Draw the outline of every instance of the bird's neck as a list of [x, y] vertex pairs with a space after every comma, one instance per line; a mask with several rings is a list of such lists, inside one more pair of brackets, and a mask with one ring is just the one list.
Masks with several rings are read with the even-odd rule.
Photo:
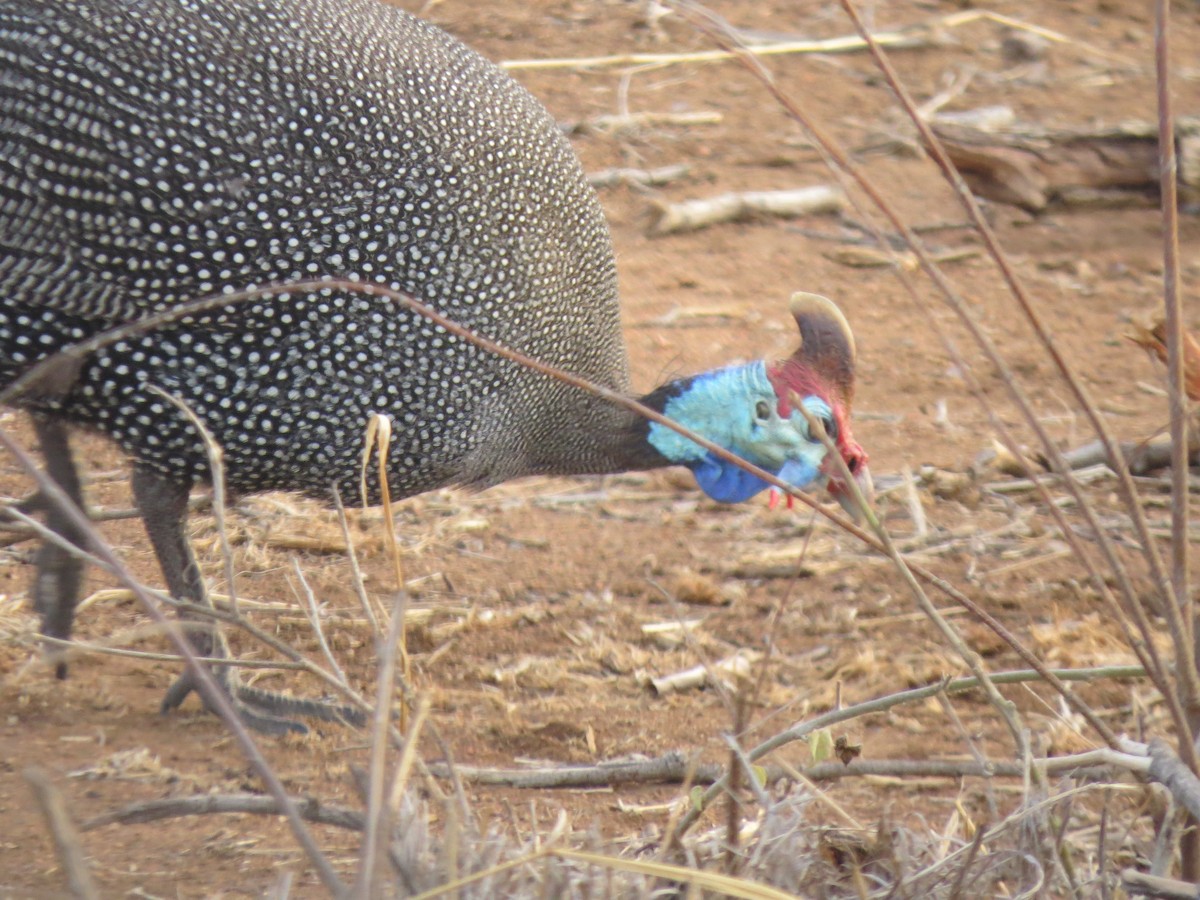
[[[683, 464], [703, 456], [706, 451], [667, 427], [628, 408], [590, 397], [587, 414], [577, 419], [587, 423], [585, 440], [589, 446], [589, 453], [577, 459], [581, 466], [571, 474], [605, 474], [645, 470]], [[698, 375], [667, 382], [636, 400], [650, 410], [678, 421], [687, 427], [700, 430], [703, 426], [691, 416], [681, 416], [677, 407], [679, 399], [687, 394], [692, 383], [703, 376]]]
[[[740, 421], [736, 410], [745, 405], [747, 396], [774, 394], [764, 361], [757, 361], [749, 364], [735, 365], [690, 376], [665, 384], [643, 398], [643, 403], [683, 426], [724, 447], [735, 446], [738, 437], [733, 433]], [[661, 423], [648, 423], [645, 439], [671, 464], [692, 465], [710, 453], [698, 444]]]
[[[581, 405], [568, 416], [557, 416], [547, 425], [548, 433], [525, 441], [523, 472], [513, 474], [606, 474], [681, 465], [698, 470], [710, 456], [709, 451], [672, 429], [627, 408], [593, 397], [578, 397], [573, 400]], [[641, 404], [720, 445], [733, 447], [739, 442], [731, 431], [737, 410], [750, 392], [772, 394], [764, 363], [760, 362], [702, 373], [668, 382], [637, 399]], [[565, 419], [585, 424], [583, 431], [563, 436], [554, 423]]]
[[[729, 432], [737, 420], [736, 410], [745, 404], [745, 396], [772, 392], [765, 364], [760, 361], [701, 373], [665, 383], [639, 399], [644, 406], [722, 446], [729, 447], [737, 444], [736, 436]], [[618, 469], [644, 469], [683, 464], [696, 471], [710, 456], [709, 451], [666, 425], [630, 412], [624, 427], [617, 429], [620, 458], [625, 462]]]

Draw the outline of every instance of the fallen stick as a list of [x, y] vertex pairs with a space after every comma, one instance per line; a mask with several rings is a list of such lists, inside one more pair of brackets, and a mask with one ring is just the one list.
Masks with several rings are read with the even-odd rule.
[[[689, 53], [657, 53], [625, 54], [591, 57], [514, 60], [501, 61], [498, 65], [506, 71], [528, 70], [655, 66], [689, 63], [717, 62], [738, 59], [738, 53], [722, 50], [709, 50]], [[826, 39], [793, 41], [764, 44], [747, 48], [747, 52], [757, 56], [800, 54], [827, 54], [859, 52], [865, 49], [865, 42], [857, 36], [844, 36]], [[877, 42], [892, 49], [906, 49], [936, 46], [942, 42], [931, 27], [920, 25], [904, 30], [878, 33], [874, 37]]]
[[846, 198], [839, 188], [824, 185], [789, 190], [731, 193], [674, 204], [656, 204], [654, 221], [649, 231], [653, 236], [697, 230], [714, 224], [738, 221], [757, 216], [768, 217], [793, 218], [805, 215], [840, 212], [845, 208]]
[[[279, 805], [275, 798], [265, 795], [244, 793], [170, 798], [135, 803], [100, 815], [86, 821], [79, 827], [84, 832], [113, 824], [131, 825], [148, 823], [176, 817], [217, 814], [239, 814], [280, 815]], [[364, 814], [360, 811], [323, 803], [314, 798], [296, 796], [291, 799], [301, 816], [306, 821], [360, 831], [364, 828]]]
[[[1131, 473], [1135, 475], [1142, 475], [1169, 466], [1171, 462], [1171, 443], [1169, 439], [1158, 439], [1145, 442], [1122, 442], [1120, 448]], [[1100, 441], [1093, 441], [1063, 455], [1064, 459], [1073, 470], [1107, 463], [1107, 456]], [[1192, 454], [1192, 465], [1196, 464], [1200, 457], [1200, 448], [1195, 448]], [[1038, 460], [1044, 464], [1044, 460]]]
[[752, 667], [761, 657], [761, 653], [753, 651], [740, 651], [712, 665], [701, 664], [685, 670], [650, 679], [650, 683], [657, 696], [690, 690], [713, 684], [714, 680], [730, 688], [732, 683], [749, 677]]
[[636, 187], [646, 187], [663, 185], [686, 176], [691, 169], [687, 164], [677, 164], [648, 170], [629, 168], [611, 168], [602, 170], [589, 175], [588, 180], [593, 187], [607, 187], [619, 184], [624, 184]]
[[[523, 789], [577, 789], [648, 783], [714, 785], [727, 775], [727, 766], [715, 763], [692, 765], [681, 752], [670, 752], [657, 758], [592, 765], [551, 766], [525, 769], [456, 766], [455, 771], [466, 782]], [[1024, 778], [1028, 770], [1024, 763], [968, 760], [855, 760], [847, 764], [839, 761], [822, 762], [798, 770], [810, 781], [828, 781], [846, 778], [885, 778], [900, 781], [907, 778]], [[1147, 763], [1103, 749], [1072, 757], [1054, 757], [1034, 760], [1034, 766], [1045, 773], [1079, 772], [1098, 778], [1113, 765], [1138, 772], [1137, 762]], [[761, 768], [763, 784], [770, 785], [792, 778], [793, 767], [769, 765]], [[436, 777], [445, 777], [449, 772], [443, 764], [431, 763], [428, 770]]]
[[[683, 752], [672, 751], [658, 757], [587, 765], [553, 766], [516, 770], [481, 767], [455, 766], [456, 775], [468, 782], [526, 789], [581, 788], [609, 787], [625, 784], [668, 783], [715, 784], [725, 776], [726, 767], [720, 764], [693, 764]], [[1025, 763], [969, 760], [854, 760], [847, 764], [839, 761], [819, 762], [800, 771], [810, 781], [836, 780], [848, 777], [885, 778], [1022, 778], [1028, 773]], [[280, 815], [279, 803], [272, 797], [256, 794], [205, 795], [144, 801], [91, 818], [79, 827], [84, 832], [112, 824], [144, 824], [170, 818], [198, 815], [247, 813], [262, 815]], [[1103, 748], [1071, 756], [1036, 759], [1032, 765], [1048, 773], [1074, 772], [1091, 777], [1105, 774], [1112, 767], [1142, 774], [1153, 764], [1150, 759]], [[307, 821], [361, 831], [365, 818], [363, 812], [321, 802], [313, 797], [291, 797], [301, 817]], [[794, 767], [772, 765], [761, 768], [765, 785], [794, 778]], [[449, 767], [442, 762], [427, 766], [433, 777], [448, 777]]]
[[[1118, 446], [1132, 476], [1143, 476], [1170, 466], [1171, 460], [1171, 441], [1164, 437], [1141, 442], [1123, 441]], [[1096, 440], [1062, 453], [1063, 460], [1078, 482], [1087, 483], [1112, 474], [1105, 448], [1101, 441]], [[1034, 489], [1034, 480], [1020, 476], [1016, 480], [983, 484], [986, 490], [997, 493], [1011, 493]], [[995, 455], [994, 464], [999, 471], [1011, 475], [1023, 475], [1024, 469], [1020, 463], [1005, 451]], [[1025, 463], [1034, 472], [1045, 471], [1037, 476], [1038, 480], [1053, 482], [1058, 476], [1049, 471], [1049, 461], [1040, 454]], [[1194, 447], [1191, 454], [1191, 465], [1200, 465], [1200, 447]]]
[[722, 114], [714, 111], [669, 112], [644, 111], [644, 112], [599, 116], [589, 119], [566, 123], [561, 126], [566, 134], [597, 133], [612, 135], [626, 132], [659, 127], [683, 127], [720, 124], [723, 120]]
[[[499, 62], [499, 66], [507, 71], [528, 70], [655, 66], [736, 60], [743, 52], [757, 57], [796, 54], [836, 54], [860, 52], [868, 48], [861, 35], [853, 34], [823, 39], [814, 39], [755, 44], [733, 50], [713, 50], [685, 53], [645, 53], [576, 58], [510, 60]], [[948, 42], [944, 32], [981, 22], [985, 22], [1035, 35], [1059, 45], [1076, 47], [1079, 52], [1104, 58], [1124, 68], [1138, 69], [1139, 62], [1072, 38], [1062, 33], [1015, 18], [986, 10], [965, 10], [897, 30], [874, 32], [872, 38], [875, 43], [890, 50], [915, 49], [943, 46]]]
[[[1135, 122], [1108, 128], [1058, 130], [1025, 123], [1002, 128], [979, 128], [935, 118], [930, 126], [975, 194], [1038, 213], [1052, 204], [1080, 207], [1109, 207], [1156, 204], [1159, 181], [1157, 122]], [[1178, 159], [1180, 194], [1185, 202], [1200, 198], [1200, 118], [1181, 118], [1176, 121], [1175, 140]]]
[[1156, 900], [1196, 900], [1200, 893], [1196, 884], [1152, 875], [1131, 869], [1127, 869], [1121, 873], [1122, 884], [1129, 896], [1156, 898]]

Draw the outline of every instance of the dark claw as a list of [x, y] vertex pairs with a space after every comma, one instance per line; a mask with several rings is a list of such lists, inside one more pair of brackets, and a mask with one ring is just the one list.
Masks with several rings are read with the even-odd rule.
[[310, 699], [293, 697], [242, 685], [236, 687], [236, 697], [245, 703], [281, 717], [294, 716], [361, 727], [366, 724], [366, 715], [358, 709], [345, 705]]
[[[240, 699], [241, 686], [236, 684], [236, 677], [230, 674], [228, 668], [223, 667], [214, 672], [217, 682], [231, 703], [242, 722], [251, 729], [274, 737], [290, 734], [307, 734], [309, 729], [301, 723], [262, 712]], [[186, 671], [169, 687], [161, 706], [161, 712], [165, 714], [179, 706], [188, 695], [194, 691], [200, 693], [197, 683], [190, 670]], [[212, 707], [206, 702], [205, 706], [211, 713]], [[232, 693], [230, 681], [234, 681]]]
[[[242, 685], [226, 666], [214, 673], [218, 683], [233, 705], [242, 721], [250, 728], [266, 735], [307, 734], [310, 728], [290, 717], [295, 716], [362, 727], [367, 719], [361, 711], [348, 706], [301, 698], [295, 698]], [[160, 708], [163, 715], [179, 707], [189, 694], [198, 690], [198, 685], [188, 669], [166, 691]], [[213, 711], [210, 705], [205, 703], [206, 708]]]
[[[141, 466], [136, 466], [131, 481], [137, 503], [172, 595], [199, 605], [209, 605], [203, 581], [185, 534], [188, 487]], [[240, 685], [230, 666], [217, 666], [213, 671], [218, 683], [247, 727], [268, 735], [305, 734], [310, 730], [290, 716], [361, 726], [367, 717], [351, 707], [285, 696]], [[82, 573], [81, 560], [49, 541], [40, 548], [36, 558], [37, 572], [32, 590], [34, 606], [42, 617], [42, 634], [66, 640], [70, 637]], [[76, 505], [82, 506], [81, 482], [72, 461], [65, 425], [36, 415], [34, 422], [49, 474]], [[83, 545], [84, 537], [67, 516], [38, 493], [19, 503], [22, 508], [44, 511], [48, 526], [72, 544]], [[219, 633], [208, 627], [193, 630], [188, 637], [198, 656], [228, 658], [228, 650]], [[186, 670], [168, 689], [160, 706], [163, 714], [177, 708], [198, 687], [195, 678]], [[51, 650], [48, 655], [60, 654], [55, 666], [57, 678], [66, 678], [67, 666], [59, 651]]]
[[197, 687], [193, 678], [189, 671], [185, 670], [171, 685], [165, 694], [160, 706], [160, 712], [164, 715], [180, 707], [183, 702]]

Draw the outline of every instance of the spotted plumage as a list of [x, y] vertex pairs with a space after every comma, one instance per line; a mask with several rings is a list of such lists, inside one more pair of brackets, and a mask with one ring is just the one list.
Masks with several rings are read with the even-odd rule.
[[[373, 0], [284, 2], [67, 0], [53, 4], [10, 2], [0, 8], [0, 350], [0, 379], [84, 334], [219, 290], [332, 274], [379, 281], [423, 299], [482, 333], [616, 388], [626, 387], [612, 256], [602, 214], [568, 146], [544, 110], [505, 75], [441, 31]], [[182, 414], [143, 388], [150, 381], [187, 400], [225, 446], [233, 489], [350, 487], [357, 482], [357, 434], [370, 411], [392, 413], [398, 426], [392, 469], [398, 494], [415, 493], [453, 480], [484, 484], [560, 465], [540, 451], [552, 441], [582, 470], [617, 468], [611, 448], [575, 437], [559, 422], [588, 419], [617, 426], [616, 415], [585, 397], [497, 361], [376, 299], [311, 295], [250, 303], [101, 351], [60, 406], [74, 419], [97, 426], [165, 475], [199, 476], [206, 467], [201, 445]]]
[[[0, 388], [64, 346], [212, 293], [325, 276], [376, 282], [413, 296], [487, 337], [612, 389], [628, 389], [612, 248], [602, 212], [565, 138], [539, 103], [497, 68], [440, 30], [374, 0], [0, 0]], [[18, 401], [37, 415], [47, 455], [66, 452], [61, 422], [88, 425], [114, 438], [135, 460], [134, 489], [172, 592], [203, 600], [182, 533], [181, 496], [209, 471], [201, 439], [185, 414], [154, 389], [183, 400], [223, 447], [227, 483], [235, 493], [277, 489], [355, 495], [363, 424], [371, 413], [384, 412], [395, 424], [387, 475], [395, 497], [450, 484], [488, 485], [531, 473], [601, 473], [679, 463], [693, 468], [701, 487], [720, 500], [745, 500], [766, 483], [623, 409], [495, 356], [378, 297], [324, 289], [242, 301], [150, 330], [94, 352], [63, 386], [26, 391]], [[795, 314], [807, 344], [790, 360], [697, 376], [657, 390], [646, 401], [801, 487], [828, 475], [822, 448], [793, 402], [840, 426], [839, 445], [855, 469], [864, 461], [844, 419], [852, 390], [852, 341], [837, 310], [811, 307]], [[73, 564], [50, 553], [35, 593], [51, 634], [68, 634], [75, 600], [51, 570]], [[818, 354], [808, 336], [831, 335]]]

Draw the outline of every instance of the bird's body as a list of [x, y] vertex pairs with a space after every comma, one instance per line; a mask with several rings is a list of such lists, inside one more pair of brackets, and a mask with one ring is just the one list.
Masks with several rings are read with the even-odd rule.
[[[604, 218], [570, 148], [544, 109], [508, 77], [443, 32], [374, 0], [284, 2], [65, 0], [0, 5], [0, 384], [40, 357], [95, 331], [215, 292], [326, 275], [376, 280], [421, 299], [479, 333], [617, 390], [628, 386], [612, 254]], [[375, 297], [311, 295], [245, 302], [195, 321], [161, 330], [98, 352], [58, 408], [73, 420], [100, 427], [139, 459], [174, 477], [202, 477], [208, 466], [196, 432], [172, 404], [144, 390], [149, 382], [181, 398], [205, 421], [225, 451], [228, 478], [233, 489], [347, 490], [358, 483], [358, 434], [371, 411], [391, 414], [395, 425], [393, 491], [407, 495], [457, 481], [484, 485], [542, 470], [609, 471], [623, 467], [610, 440], [629, 424], [625, 413], [438, 333], [430, 324]]]
[[[629, 386], [612, 249], [602, 212], [568, 144], [547, 112], [506, 74], [440, 30], [373, 0], [0, 0], [0, 390], [44, 358], [87, 337], [211, 294], [325, 276], [380, 283], [422, 301], [481, 335], [619, 392]], [[385, 413], [394, 423], [387, 478], [395, 497], [450, 484], [488, 485], [527, 474], [601, 473], [679, 463], [692, 467], [701, 486], [718, 500], [745, 500], [766, 483], [619, 407], [486, 352], [380, 297], [329, 289], [236, 301], [96, 350], [58, 390], [28, 389], [18, 400], [40, 418], [43, 442], [59, 443], [57, 422], [82, 423], [110, 435], [134, 457], [135, 493], [173, 593], [203, 599], [182, 534], [181, 495], [209, 470], [201, 438], [185, 414], [157, 391], [181, 400], [223, 446], [226, 481], [234, 491], [299, 490], [326, 496], [335, 485], [351, 497], [359, 485], [362, 426], [371, 413]], [[854, 347], [839, 313], [811, 305], [795, 314], [806, 344], [788, 361], [731, 368], [666, 385], [646, 397], [650, 404], [799, 487], [821, 477], [825, 453], [793, 401], [827, 422], [852, 467], [865, 460], [847, 429]], [[75, 599], [39, 596], [49, 634], [68, 633]]]

